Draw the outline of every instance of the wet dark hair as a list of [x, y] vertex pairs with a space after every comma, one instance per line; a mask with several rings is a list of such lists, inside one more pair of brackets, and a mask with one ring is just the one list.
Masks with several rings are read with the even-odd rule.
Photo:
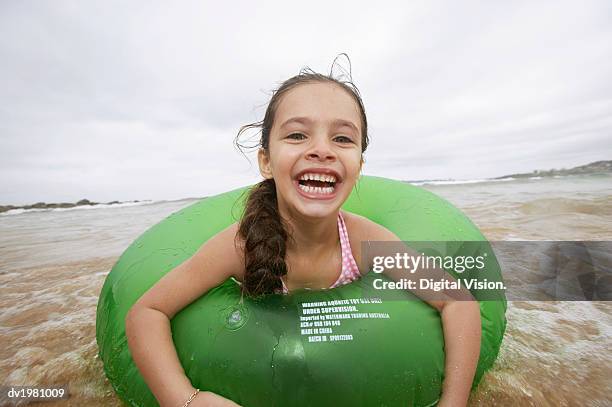
[[[286, 221], [281, 218], [278, 208], [275, 179], [265, 179], [250, 189], [244, 212], [240, 221], [237, 237], [243, 241], [245, 264], [245, 272], [242, 287], [242, 294], [252, 297], [273, 293], [282, 288], [281, 277], [287, 274], [287, 266], [285, 260], [287, 238], [291, 238]], [[277, 109], [284, 95], [297, 86], [308, 83], [329, 83], [339, 86], [352, 96], [359, 108], [361, 119], [361, 138], [362, 154], [366, 150], [369, 142], [365, 109], [358, 88], [353, 84], [349, 56], [343, 53], [335, 58], [328, 75], [317, 73], [307, 67], [300, 70], [299, 74], [286, 80], [273, 92], [262, 121], [251, 123], [241, 127], [234, 141], [239, 150], [261, 148], [268, 155], [270, 136]], [[246, 146], [240, 142], [240, 137], [246, 130], [261, 128], [261, 137], [256, 145]], [[342, 79], [347, 71], [341, 68], [343, 75], [338, 78], [334, 77], [334, 68], [339, 56], [345, 56], [349, 63], [348, 79]]]

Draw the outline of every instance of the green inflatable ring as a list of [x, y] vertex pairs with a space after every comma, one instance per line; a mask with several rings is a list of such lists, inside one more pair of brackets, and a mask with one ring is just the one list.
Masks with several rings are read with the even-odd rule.
[[[231, 278], [179, 312], [171, 321], [173, 339], [180, 361], [193, 386], [214, 392], [245, 406], [432, 406], [439, 400], [444, 373], [444, 341], [439, 312], [404, 290], [380, 293], [372, 288], [372, 279], [382, 276], [371, 272], [353, 283], [330, 290], [300, 290], [288, 295], [270, 295], [258, 300], [240, 299], [239, 285]], [[247, 187], [202, 200], [169, 216], [136, 239], [122, 255], [106, 278], [97, 307], [96, 338], [106, 374], [120, 398], [132, 406], [154, 406], [159, 405], [133, 362], [126, 340], [124, 319], [131, 306], [166, 273], [192, 255], [204, 242], [240, 217]], [[342, 210], [359, 214], [387, 227], [405, 241], [487, 242], [475, 225], [456, 208], [427, 190], [397, 181], [363, 175]], [[473, 388], [497, 356], [506, 326], [506, 300], [503, 292], [480, 301], [482, 332], [481, 352]], [[491, 253], [483, 277], [500, 282], [501, 276], [498, 262]], [[311, 317], [315, 306], [326, 306], [318, 317]]]

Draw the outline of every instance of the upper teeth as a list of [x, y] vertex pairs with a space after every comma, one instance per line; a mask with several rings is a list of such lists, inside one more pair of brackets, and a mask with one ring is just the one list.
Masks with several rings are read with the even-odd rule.
[[308, 180], [312, 180], [328, 182], [336, 182], [336, 178], [332, 175], [328, 175], [311, 173], [306, 173], [301, 176], [300, 179], [305, 181]]

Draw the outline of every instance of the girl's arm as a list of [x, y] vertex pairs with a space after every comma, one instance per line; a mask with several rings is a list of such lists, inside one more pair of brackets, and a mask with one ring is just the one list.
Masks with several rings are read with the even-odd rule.
[[[233, 245], [237, 225], [234, 224], [209, 240], [190, 258], [168, 273], [136, 302], [126, 316], [126, 334], [128, 345], [134, 361], [150, 389], [155, 396], [161, 407], [181, 407], [195, 390], [185, 374], [173, 343], [169, 322], [176, 313], [214, 287], [222, 283], [243, 268], [237, 248]], [[216, 405], [238, 406], [234, 403], [210, 392], [200, 392], [189, 406]]]
[[429, 303], [439, 310], [442, 319], [446, 353], [445, 366], [445, 377], [442, 390], [442, 395], [438, 407], [459, 406], [466, 406], [474, 377], [480, 352], [481, 336], [481, 324], [479, 303], [475, 301], [441, 301], [437, 304]]
[[[459, 290], [436, 291], [418, 289], [411, 291], [440, 312], [442, 321], [445, 345], [445, 377], [442, 389], [442, 394], [438, 407], [459, 407], [467, 404], [480, 352], [481, 336], [481, 324], [479, 303], [474, 299], [468, 289], [463, 288]], [[405, 251], [411, 255], [417, 256], [420, 254], [405, 246], [394, 233], [379, 225], [372, 222], [365, 230], [367, 239], [378, 243], [381, 250], [376, 253], [366, 253], [370, 258], [363, 258], [366, 264], [372, 265], [372, 256], [393, 256], [400, 250]], [[450, 280], [455, 280], [452, 276], [443, 270], [435, 269], [419, 270], [414, 273], [394, 268], [384, 270], [385, 275], [396, 281], [405, 278], [418, 282], [422, 278], [432, 278], [437, 281], [443, 277]], [[381, 246], [380, 242], [390, 242]]]
[[126, 318], [126, 334], [129, 348], [134, 361], [145, 381], [161, 406], [181, 406], [195, 390], [186, 376], [180, 363], [172, 340], [170, 328], [170, 320], [163, 312], [147, 306], [135, 304], [131, 309]]
[[[441, 316], [445, 346], [445, 377], [442, 389], [442, 394], [438, 407], [459, 407], [466, 406], [469, 396], [480, 353], [481, 336], [480, 304], [473, 298], [469, 290], [464, 288], [460, 290], [435, 292], [431, 290], [416, 289], [411, 291], [437, 310]], [[397, 282], [402, 276], [417, 282], [419, 278], [432, 278], [438, 281], [443, 275], [445, 279], [454, 280], [451, 275], [442, 270], [427, 270], [418, 271], [409, 277], [405, 271], [391, 270], [385, 273]]]

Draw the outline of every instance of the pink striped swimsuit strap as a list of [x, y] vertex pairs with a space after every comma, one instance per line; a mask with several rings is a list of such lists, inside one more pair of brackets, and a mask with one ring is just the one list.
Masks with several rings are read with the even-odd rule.
[[284, 280], [281, 277], [282, 287], [282, 292], [283, 294], [287, 294], [289, 293], [288, 289], [285, 284]]
[[338, 223], [342, 257], [342, 269], [339, 279], [329, 288], [332, 288], [349, 283], [361, 277], [359, 269], [352, 253], [347, 229], [341, 212], [339, 212]]

